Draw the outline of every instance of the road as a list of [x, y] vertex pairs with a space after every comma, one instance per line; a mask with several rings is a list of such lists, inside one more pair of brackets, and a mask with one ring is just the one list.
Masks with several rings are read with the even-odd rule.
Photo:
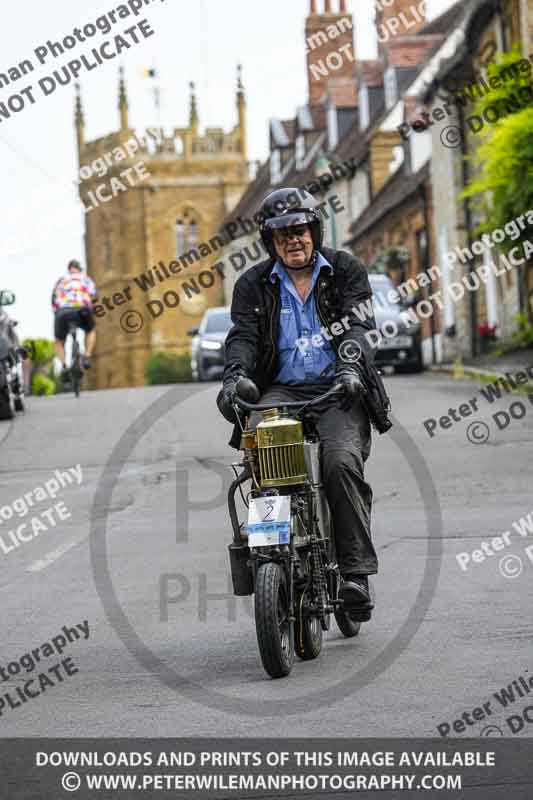
[[[394, 736], [438, 736], [437, 726], [456, 725], [455, 736], [480, 735], [490, 723], [508, 734], [506, 717], [521, 710], [528, 698], [516, 700], [511, 711], [499, 707], [492, 694], [533, 669], [531, 657], [532, 558], [524, 550], [530, 543], [511, 526], [532, 511], [533, 405], [521, 394], [526, 414], [500, 432], [491, 416], [518, 398], [506, 396], [492, 405], [480, 397], [478, 384], [435, 374], [392, 377], [387, 381], [397, 421], [395, 436], [375, 437], [367, 474], [375, 492], [373, 534], [382, 567], [374, 581], [376, 612], [357, 639], [347, 640], [331, 629], [319, 660], [296, 664], [290, 678], [272, 682], [261, 670], [250, 603], [228, 595], [227, 545], [231, 536], [223, 498], [235, 452], [228, 449], [229, 427], [214, 410], [215, 383], [86, 393], [77, 401], [71, 396], [30, 399], [28, 413], [11, 428], [0, 427], [0, 508], [8, 517], [16, 500], [53, 480], [55, 471], [80, 466], [80, 480], [48, 485], [56, 498], [43, 497], [23, 518], [0, 519], [0, 536], [40, 514], [41, 527], [17, 548], [0, 553], [1, 667], [62, 634], [60, 629], [88, 623], [88, 632], [67, 643], [61, 656], [79, 669], [15, 708], [3, 707], [0, 723], [4, 736]], [[429, 436], [423, 421], [445, 415], [478, 396], [479, 412]], [[60, 659], [41, 655], [41, 666], [0, 682], [4, 694]], [[491, 437], [486, 444], [469, 443], [465, 431], [474, 419], [488, 423]], [[41, 514], [59, 501], [64, 521]], [[498, 553], [490, 548], [492, 538], [511, 530]], [[458, 564], [458, 553], [472, 555], [465, 571]], [[517, 735], [532, 735], [533, 726], [527, 722]], [[472, 710], [490, 702], [482, 718]]]

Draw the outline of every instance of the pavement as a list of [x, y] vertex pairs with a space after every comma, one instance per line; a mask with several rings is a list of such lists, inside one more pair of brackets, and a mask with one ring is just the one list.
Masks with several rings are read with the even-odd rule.
[[[510, 734], [509, 715], [519, 716], [517, 736], [533, 735], [533, 726], [521, 716], [528, 699], [525, 691], [504, 709], [493, 693], [532, 672], [531, 623], [533, 560], [526, 551], [533, 538], [521, 524], [533, 508], [531, 469], [533, 407], [526, 396], [506, 395], [489, 403], [473, 380], [453, 380], [439, 373], [387, 378], [397, 424], [390, 436], [375, 436], [367, 473], [374, 490], [373, 535], [380, 560], [380, 573], [373, 580], [377, 603], [373, 618], [355, 639], [345, 640], [332, 624], [319, 659], [296, 663], [290, 677], [272, 682], [263, 671], [257, 648], [251, 603], [229, 594], [227, 548], [231, 535], [224, 501], [232, 463], [239, 455], [226, 446], [231, 430], [215, 410], [216, 384], [117, 390], [29, 399], [27, 414], [11, 426], [0, 422], [0, 535], [9, 544], [9, 530], [25, 522], [25, 541], [0, 555], [1, 663], [2, 668], [37, 649], [42, 661], [24, 660], [24, 670], [0, 679], [0, 725], [4, 737], [195, 736], [427, 737], [448, 730], [457, 737]], [[35, 698], [11, 708], [4, 696], [62, 658], [77, 671], [42, 686]], [[526, 410], [500, 429], [494, 417], [519, 400]], [[62, 474], [80, 465], [81, 482], [68, 482]], [[58, 521], [50, 509], [60, 502], [70, 515]], [[26, 494], [34, 503], [23, 518], [19, 501]], [[509, 530], [508, 542], [496, 552], [493, 540]], [[53, 641], [64, 651], [46, 655], [45, 643]], [[76, 637], [69, 629], [86, 625], [90, 635]], [[423, 422], [439, 421], [432, 437]], [[466, 571], [460, 568], [457, 555], [470, 559]], [[443, 417], [453, 418], [448, 428], [439, 424]], [[29, 520], [41, 520], [35, 535]], [[484, 443], [478, 431], [489, 430]]]
[[[508, 353], [503, 356], [496, 357], [488, 354], [468, 359], [460, 366], [458, 371], [462, 371], [467, 375], [499, 375], [504, 377], [506, 372], [512, 374], [529, 367], [533, 367], [533, 347], [517, 349]], [[445, 372], [451, 374], [456, 373], [458, 369], [456, 365], [449, 363], [444, 363], [434, 367], [432, 371]]]

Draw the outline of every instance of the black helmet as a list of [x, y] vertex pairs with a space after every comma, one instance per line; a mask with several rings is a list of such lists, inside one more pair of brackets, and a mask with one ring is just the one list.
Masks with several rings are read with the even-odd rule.
[[74, 259], [69, 262], [68, 267], [67, 269], [70, 270], [71, 268], [75, 268], [79, 270], [79, 271], [83, 271], [80, 262]]
[[310, 193], [302, 189], [287, 188], [277, 190], [269, 194], [265, 199], [259, 213], [260, 223], [260, 234], [264, 245], [271, 257], [276, 257], [273, 241], [273, 230], [298, 225], [309, 224], [315, 250], [320, 250], [323, 240], [323, 228], [316, 202]]

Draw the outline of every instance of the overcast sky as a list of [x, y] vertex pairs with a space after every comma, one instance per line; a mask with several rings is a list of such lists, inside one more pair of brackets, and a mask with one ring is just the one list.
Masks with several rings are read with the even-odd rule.
[[[297, 106], [305, 102], [307, 93], [304, 47], [304, 22], [309, 6], [308, 0], [253, 0], [156, 0], [136, 20], [146, 17], [157, 34], [121, 54], [126, 72], [130, 106], [130, 124], [140, 132], [157, 121], [148, 79], [142, 77], [142, 69], [156, 66], [162, 78], [162, 124], [171, 127], [188, 124], [189, 81], [196, 81], [201, 126], [233, 127], [236, 122], [235, 89], [237, 64], [242, 61], [248, 106], [249, 159], [264, 159], [267, 154], [267, 127], [270, 116], [292, 117]], [[2, 177], [0, 244], [0, 287], [15, 291], [18, 301], [9, 312], [19, 321], [22, 336], [52, 338], [52, 316], [49, 303], [51, 288], [70, 258], [84, 259], [83, 239], [84, 217], [74, 184], [78, 166], [73, 116], [74, 91], [72, 85], [60, 87], [48, 98], [35, 91], [36, 102], [8, 120], [0, 119], [0, 173]], [[29, 57], [37, 66], [34, 49], [50, 40], [56, 41], [119, 6], [121, 0], [54, 0], [48, 3], [37, 0], [7, 0], [9, 8], [0, 31], [0, 74]], [[118, 128], [117, 91], [118, 58], [81, 75], [87, 139], [98, 138]], [[356, 24], [356, 53], [362, 59], [376, 56], [372, 0], [347, 0]], [[30, 75], [0, 90], [0, 103], [65, 63], [65, 57], [50, 61]], [[132, 17], [120, 21], [108, 35], [101, 35], [69, 51], [72, 59], [135, 23]], [[428, 15], [430, 19], [452, 4], [453, 0], [428, 0]]]

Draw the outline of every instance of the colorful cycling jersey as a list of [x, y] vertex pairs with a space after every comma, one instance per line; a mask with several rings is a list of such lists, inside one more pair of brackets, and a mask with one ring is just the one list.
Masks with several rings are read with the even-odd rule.
[[94, 283], [91, 278], [82, 273], [74, 274], [69, 274], [59, 279], [54, 288], [52, 299], [52, 305], [55, 310], [67, 307], [77, 307], [90, 306], [93, 298], [98, 294]]

